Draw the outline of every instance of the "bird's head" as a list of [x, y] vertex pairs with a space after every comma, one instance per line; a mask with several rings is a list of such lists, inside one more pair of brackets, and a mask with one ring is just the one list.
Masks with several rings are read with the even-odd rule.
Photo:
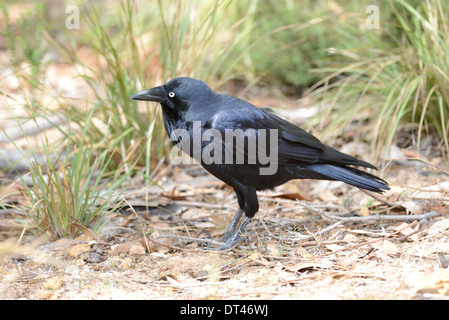
[[164, 107], [172, 109], [187, 109], [196, 101], [205, 101], [217, 94], [203, 81], [186, 77], [181, 77], [179, 78], [175, 78], [169, 81], [164, 85], [141, 91], [131, 96], [131, 99], [137, 100], [159, 102]]

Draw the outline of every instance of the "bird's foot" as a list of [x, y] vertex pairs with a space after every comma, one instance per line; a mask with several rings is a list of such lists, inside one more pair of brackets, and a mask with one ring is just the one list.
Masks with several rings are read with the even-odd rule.
[[235, 228], [230, 228], [222, 237], [220, 240], [224, 243], [223, 244], [217, 247], [210, 247], [205, 250], [218, 251], [223, 251], [231, 249], [237, 245], [238, 245], [241, 239], [241, 235], [246, 227], [252, 219], [249, 217], [245, 217], [242, 223], [239, 228], [235, 231], [232, 230]]
[[246, 227], [249, 223], [251, 221], [252, 217], [245, 217], [242, 223], [238, 229], [234, 232], [230, 232], [230, 230], [228, 230], [222, 238], [224, 242], [224, 244], [219, 247], [218, 250], [225, 251], [223, 250], [228, 250], [236, 246], [240, 241], [241, 237], [240, 235], [242, 234]]
[[223, 237], [218, 241], [208, 241], [200, 242], [199, 245], [203, 247], [205, 251], [223, 251], [231, 249], [237, 245], [238, 245], [240, 241], [240, 237], [236, 236], [238, 237], [231, 236], [224, 240]]
[[219, 251], [223, 251], [231, 249], [239, 244], [241, 238], [238, 231], [236, 233], [223, 242], [225, 243], [216, 249]]
[[220, 241], [225, 243], [226, 242], [234, 235], [234, 231], [230, 229], [228, 229], [224, 235], [219, 239]]

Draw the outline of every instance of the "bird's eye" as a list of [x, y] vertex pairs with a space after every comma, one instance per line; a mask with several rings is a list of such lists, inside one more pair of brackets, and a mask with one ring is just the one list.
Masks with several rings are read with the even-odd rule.
[[175, 97], [175, 93], [172, 91], [173, 92], [169, 92], [168, 96], [171, 98]]

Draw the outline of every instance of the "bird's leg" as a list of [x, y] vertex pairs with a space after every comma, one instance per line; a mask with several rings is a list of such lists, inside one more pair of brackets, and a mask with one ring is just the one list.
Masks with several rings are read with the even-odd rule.
[[240, 207], [234, 216], [232, 220], [228, 229], [221, 239], [221, 241], [225, 242], [230, 238], [232, 237], [237, 226], [239, 221], [240, 221], [243, 211]]
[[[257, 196], [255, 188], [251, 188], [241, 185], [234, 188], [237, 198], [240, 209], [237, 211], [236, 215], [231, 223], [230, 227], [223, 237], [224, 244], [217, 249], [220, 250], [226, 250], [230, 249], [235, 246], [239, 242], [241, 234], [249, 223], [256, 212], [258, 211], [259, 207]], [[243, 213], [245, 211], [245, 217], [239, 227], [234, 231]]]
[[241, 233], [243, 232], [246, 227], [250, 222], [252, 218], [252, 217], [245, 216], [245, 217], [240, 226], [225, 242], [223, 245], [218, 248], [218, 250], [227, 250], [232, 248], [239, 242]]

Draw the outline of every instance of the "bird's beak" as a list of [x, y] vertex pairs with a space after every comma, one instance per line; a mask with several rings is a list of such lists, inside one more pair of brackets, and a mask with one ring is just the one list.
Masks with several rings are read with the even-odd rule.
[[162, 85], [154, 88], [144, 90], [136, 93], [132, 95], [130, 99], [145, 101], [152, 101], [161, 103], [165, 101], [165, 91]]

